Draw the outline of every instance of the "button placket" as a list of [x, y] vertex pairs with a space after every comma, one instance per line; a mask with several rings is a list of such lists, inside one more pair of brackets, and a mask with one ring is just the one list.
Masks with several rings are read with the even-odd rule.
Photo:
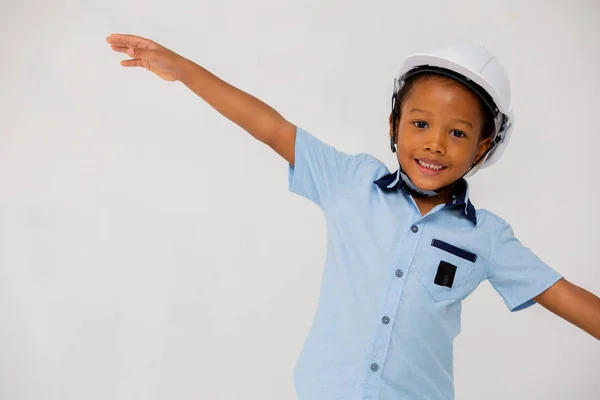
[[[408, 226], [410, 230], [402, 239], [402, 243], [393, 257], [393, 262], [398, 265], [390, 279], [386, 292], [384, 303], [380, 309], [381, 315], [380, 323], [378, 328], [376, 328], [374, 340], [370, 352], [371, 356], [370, 358], [371, 364], [367, 364], [366, 372], [367, 374], [364, 378], [365, 390], [360, 394], [365, 398], [371, 398], [378, 393], [381, 382], [381, 374], [376, 372], [381, 370], [383, 360], [386, 358], [389, 347], [393, 326], [390, 316], [395, 316], [405, 288], [406, 279], [402, 279], [411, 266], [407, 261], [411, 259], [418, 246], [421, 234], [420, 229], [416, 222]], [[408, 259], [405, 255], [409, 255]]]

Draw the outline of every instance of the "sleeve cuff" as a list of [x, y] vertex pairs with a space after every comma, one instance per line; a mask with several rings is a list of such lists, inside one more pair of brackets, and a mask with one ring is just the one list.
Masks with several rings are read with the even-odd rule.
[[507, 302], [507, 306], [511, 312], [515, 312], [523, 310], [528, 308], [538, 303], [533, 299], [547, 290], [563, 278], [563, 276], [554, 271], [551, 275], [546, 277], [538, 282], [528, 291], [527, 295], [520, 296], [520, 298], [513, 299], [509, 302]]

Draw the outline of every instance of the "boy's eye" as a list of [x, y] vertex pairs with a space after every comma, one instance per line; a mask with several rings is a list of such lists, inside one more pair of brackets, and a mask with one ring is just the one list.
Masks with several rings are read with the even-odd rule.
[[415, 121], [414, 120], [413, 125], [420, 129], [423, 129], [427, 127], [427, 123], [424, 121]]
[[450, 132], [452, 135], [458, 138], [466, 137], [466, 135], [462, 132], [458, 130], [454, 130]]

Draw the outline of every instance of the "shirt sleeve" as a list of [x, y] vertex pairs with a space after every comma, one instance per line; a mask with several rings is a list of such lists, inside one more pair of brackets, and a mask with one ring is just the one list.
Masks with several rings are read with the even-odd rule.
[[294, 165], [289, 164], [289, 172], [288, 176], [289, 190], [306, 198], [317, 204], [320, 208], [324, 209], [335, 191], [347, 183], [352, 175], [357, 164], [358, 157], [344, 153], [324, 143], [301, 128], [297, 128], [296, 132]]
[[511, 312], [525, 309], [537, 303], [533, 298], [544, 292], [562, 278], [560, 274], [546, 264], [516, 238], [510, 225], [502, 220], [488, 273], [488, 279], [495, 290], [500, 295]]

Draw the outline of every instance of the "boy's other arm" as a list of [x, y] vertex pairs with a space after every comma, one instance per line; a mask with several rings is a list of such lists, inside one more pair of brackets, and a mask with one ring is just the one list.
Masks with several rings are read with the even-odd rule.
[[534, 298], [536, 302], [552, 312], [583, 330], [600, 341], [600, 298], [586, 290], [563, 279], [561, 279], [547, 290]]
[[170, 81], [180, 81], [221, 114], [245, 130], [254, 137], [267, 145], [293, 165], [296, 133], [296, 127], [289, 122], [274, 109], [251, 95], [227, 83], [197, 64], [150, 40], [138, 36], [115, 34], [108, 36], [107, 40], [113, 50], [129, 55], [133, 59], [121, 61], [124, 67], [143, 67], [165, 80]]

